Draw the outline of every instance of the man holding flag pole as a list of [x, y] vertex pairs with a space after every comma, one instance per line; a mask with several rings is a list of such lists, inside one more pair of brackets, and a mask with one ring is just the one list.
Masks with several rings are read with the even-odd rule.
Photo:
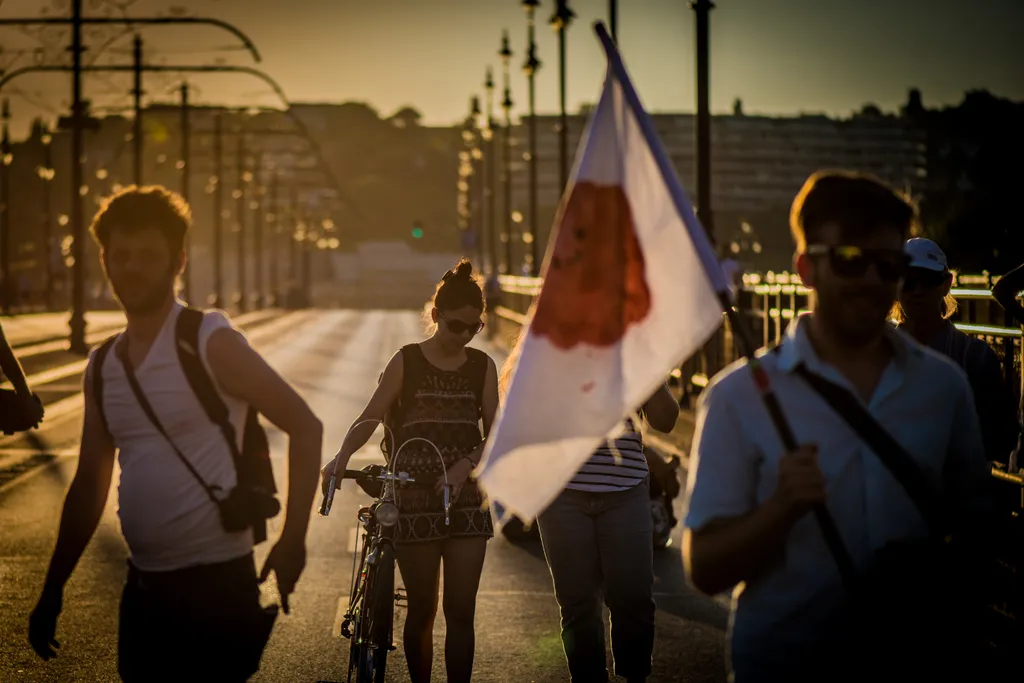
[[[915, 209], [873, 178], [827, 173], [808, 182], [794, 206], [794, 226], [799, 225], [797, 267], [806, 284], [817, 290], [815, 312], [793, 326], [779, 353], [755, 358], [752, 338], [732, 306], [729, 285], [610, 37], [600, 22], [594, 27], [610, 60], [601, 98], [588, 123], [546, 260], [544, 285], [529, 320], [505, 404], [491, 433], [477, 477], [496, 511], [531, 523], [550, 504], [596, 448], [663, 383], [666, 375], [705, 343], [727, 315], [746, 359], [718, 376], [700, 402], [689, 481], [689, 506], [683, 552], [689, 575], [699, 589], [715, 594], [741, 583], [730, 624], [730, 653], [735, 681], [836, 680], [870, 658], [853, 646], [835, 661], [815, 657], [817, 643], [848, 604], [882, 547], [928, 535], [935, 510], [922, 502], [928, 483], [950, 482], [942, 495], [957, 505], [951, 519], [978, 519], [964, 511], [983, 511], [988, 468], [967, 381], [949, 361], [929, 352], [885, 324], [907, 261], [901, 249], [916, 220]], [[807, 367], [843, 388], [853, 402], [839, 411], [814, 379], [801, 376]], [[783, 415], [780, 402], [801, 419], [795, 431]], [[883, 437], [871, 432], [872, 418], [884, 424]], [[870, 415], [854, 430], [851, 426], [864, 407]], [[929, 654], [950, 641], [936, 637]]]

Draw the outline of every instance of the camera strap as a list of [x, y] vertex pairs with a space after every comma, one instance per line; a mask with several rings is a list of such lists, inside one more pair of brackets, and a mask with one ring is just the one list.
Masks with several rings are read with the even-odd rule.
[[213, 491], [220, 488], [208, 485], [198, 472], [177, 447], [160, 422], [137, 380], [128, 352], [128, 338], [123, 336], [120, 343], [116, 344], [115, 351], [124, 368], [128, 382], [141, 408], [153, 425], [169, 444], [176, 455], [202, 487], [210, 499], [215, 505], [219, 505], [219, 501]]

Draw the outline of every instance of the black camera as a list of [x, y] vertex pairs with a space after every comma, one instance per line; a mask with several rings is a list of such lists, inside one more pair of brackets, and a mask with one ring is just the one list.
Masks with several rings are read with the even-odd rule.
[[244, 531], [274, 517], [280, 512], [281, 506], [276, 496], [262, 489], [244, 486], [237, 486], [230, 491], [229, 495], [218, 503], [222, 527], [228, 532], [239, 532]]

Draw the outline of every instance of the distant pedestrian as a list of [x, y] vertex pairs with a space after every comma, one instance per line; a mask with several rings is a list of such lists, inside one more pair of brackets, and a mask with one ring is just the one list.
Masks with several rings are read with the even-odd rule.
[[[29, 640], [41, 658], [54, 657], [56, 623], [63, 606], [63, 589], [97, 527], [106, 504], [116, 455], [120, 468], [117, 510], [130, 556], [121, 604], [117, 667], [124, 681], [244, 681], [256, 672], [276, 617], [276, 609], [261, 607], [259, 583], [274, 571], [284, 611], [306, 562], [305, 539], [321, 455], [322, 426], [300, 397], [263, 359], [220, 311], [205, 313], [188, 308], [175, 298], [175, 284], [185, 265], [184, 241], [191, 221], [188, 205], [177, 195], [158, 187], [130, 187], [106, 200], [90, 228], [99, 245], [102, 267], [127, 317], [127, 329], [92, 353], [84, 381], [85, 414], [78, 468], [67, 494], [56, 544], [40, 599], [29, 620]], [[281, 533], [258, 576], [252, 548], [278, 509], [269, 484], [254, 477], [270, 468], [257, 411], [289, 436], [288, 510]]]
[[913, 238], [907, 241], [905, 248], [911, 260], [907, 274], [901, 285], [894, 313], [899, 326], [920, 343], [950, 358], [964, 370], [970, 383], [988, 460], [1006, 464], [1019, 439], [1021, 428], [1018, 420], [1016, 398], [1004, 379], [1002, 366], [996, 354], [987, 342], [957, 329], [950, 319], [956, 310], [956, 301], [950, 294], [953, 276], [944, 253], [935, 242], [924, 238]]

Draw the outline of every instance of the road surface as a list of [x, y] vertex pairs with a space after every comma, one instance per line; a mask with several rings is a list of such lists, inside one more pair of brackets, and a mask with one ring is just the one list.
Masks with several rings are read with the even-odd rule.
[[[5, 448], [35, 448], [57, 456], [51, 463], [0, 486], [0, 681], [116, 681], [116, 619], [126, 557], [116, 518], [116, 477], [102, 524], [67, 588], [57, 639], [63, 644], [57, 659], [43, 664], [28, 647], [25, 636], [27, 618], [38, 592], [55, 538], [63, 495], [74, 473], [80, 416], [74, 415], [56, 423], [26, 441]], [[302, 394], [325, 423], [324, 461], [333, 454], [372, 390], [391, 353], [420, 334], [419, 317], [416, 313], [338, 311], [293, 313], [253, 330], [249, 338]], [[539, 545], [518, 546], [497, 537], [490, 544], [478, 601], [475, 682], [544, 683], [567, 680], [558, 632], [558, 610]], [[355, 508], [367, 498], [350, 482], [340, 493], [329, 518], [313, 517], [309, 535], [307, 569], [292, 600], [292, 614], [280, 617], [255, 681], [290, 682], [345, 679], [348, 641], [331, 636], [348, 592]], [[685, 681], [717, 683], [725, 680], [724, 653], [725, 603], [700, 596], [684, 585], [676, 529], [676, 545], [657, 557], [657, 635], [653, 681]], [[285, 439], [272, 428], [270, 434], [279, 486], [286, 489]], [[443, 681], [443, 615], [436, 625], [434, 681]], [[392, 658], [387, 681], [408, 681], [400, 647]], [[355, 457], [353, 467], [381, 460], [374, 444]], [[264, 587], [264, 602], [276, 602], [272, 581]], [[256, 550], [260, 564], [270, 548], [265, 543]], [[280, 518], [273, 521], [271, 539], [280, 530]]]

